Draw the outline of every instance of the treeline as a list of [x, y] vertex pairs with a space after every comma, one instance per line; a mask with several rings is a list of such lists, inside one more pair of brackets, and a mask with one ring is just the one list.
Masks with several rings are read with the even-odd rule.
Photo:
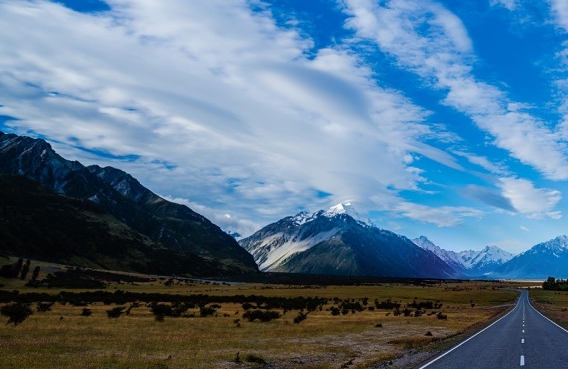
[[557, 279], [554, 277], [548, 277], [548, 279], [547, 280], [543, 282], [542, 289], [545, 290], [564, 291], [568, 291], [568, 278], [567, 280]]
[[58, 294], [38, 293], [34, 292], [28, 293], [19, 293], [15, 291], [0, 290], [0, 303], [16, 302], [21, 303], [50, 302], [67, 303], [78, 306], [83, 306], [98, 302], [106, 304], [125, 304], [135, 302], [153, 303], [157, 301], [178, 304], [182, 303], [192, 306], [203, 306], [214, 303], [230, 303], [243, 304], [248, 303], [263, 309], [275, 309], [296, 310], [305, 309], [309, 311], [326, 304], [329, 299], [316, 297], [271, 297], [255, 295], [212, 296], [203, 294], [184, 295], [172, 294], [127, 292], [120, 290], [114, 292], [102, 291], [69, 292], [63, 291]]

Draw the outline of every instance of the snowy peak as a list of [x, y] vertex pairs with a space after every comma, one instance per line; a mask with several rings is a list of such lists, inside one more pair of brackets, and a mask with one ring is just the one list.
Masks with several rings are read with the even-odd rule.
[[481, 250], [474, 259], [478, 263], [484, 262], [485, 264], [490, 263], [497, 263], [502, 264], [512, 259], [514, 255], [498, 247], [494, 246], [487, 246]]
[[239, 241], [240, 245], [252, 255], [262, 271], [316, 274], [379, 276], [390, 277], [453, 278], [457, 275], [455, 270], [434, 254], [424, 250], [417, 246], [407, 238], [389, 231], [370, 226], [365, 222], [355, 220], [350, 214], [354, 214], [348, 204], [340, 204], [329, 209], [310, 214], [303, 212], [268, 225], [250, 236]]
[[351, 203], [347, 202], [345, 203], [340, 203], [331, 207], [325, 212], [318, 212], [327, 217], [334, 217], [338, 215], [344, 215], [342, 214], [348, 215], [355, 220], [368, 226], [373, 226], [374, 224], [368, 219], [364, 219], [356, 210]]
[[558, 278], [568, 278], [568, 237], [564, 235], [536, 245], [513, 258], [496, 270], [496, 275], [500, 277], [509, 278], [524, 278], [545, 279], [549, 276], [554, 276]]
[[458, 256], [455, 252], [446, 250], [436, 245], [425, 236], [420, 236], [419, 238], [412, 240], [415, 244], [423, 249], [431, 252], [437, 256], [449, 265], [458, 271], [464, 268]]
[[514, 255], [495, 246], [487, 246], [478, 251], [472, 250], [466, 250], [459, 253], [443, 249], [433, 243], [425, 237], [422, 236], [412, 241], [418, 246], [433, 253], [450, 265], [455, 268], [470, 276], [480, 276], [489, 273], [499, 266], [512, 259]]
[[568, 252], [568, 236], [562, 235], [548, 241], [538, 244], [534, 246], [530, 249], [522, 253], [521, 255], [548, 254], [555, 256]]

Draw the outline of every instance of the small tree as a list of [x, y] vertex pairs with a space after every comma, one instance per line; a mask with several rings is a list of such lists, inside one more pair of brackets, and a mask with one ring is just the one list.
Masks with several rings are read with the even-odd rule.
[[20, 275], [20, 279], [24, 281], [29, 271], [31, 262], [30, 259], [27, 259], [25, 263], [22, 267]]
[[40, 270], [40, 266], [37, 266], [33, 269], [31, 279], [32, 281], [36, 281], [39, 275]]
[[12, 278], [18, 278], [22, 269], [23, 263], [23, 259], [21, 258], [19, 258], [17, 262], [14, 265], [12, 270], [13, 272]]

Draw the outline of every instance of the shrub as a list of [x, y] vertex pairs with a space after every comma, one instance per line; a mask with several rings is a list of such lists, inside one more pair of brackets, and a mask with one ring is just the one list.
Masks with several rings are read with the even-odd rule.
[[125, 308], [126, 307], [120, 306], [106, 311], [108, 317], [111, 318], [119, 318]]
[[51, 302], [38, 302], [37, 305], [37, 311], [40, 312], [45, 312], [50, 311], [52, 306], [55, 303]]
[[251, 309], [252, 307], [253, 309], [253, 305], [250, 303], [246, 302], [242, 304], [242, 306], [243, 310], [247, 311]]
[[250, 310], [243, 313], [242, 317], [245, 319], [249, 320], [251, 322], [258, 319], [262, 322], [267, 322], [281, 317], [281, 314], [275, 311], [269, 310], [265, 311], [261, 310]]
[[304, 320], [307, 319], [307, 313], [299, 312], [299, 314], [293, 319], [294, 323], [298, 324]]
[[200, 316], [202, 317], [206, 317], [212, 315], [216, 313], [216, 311], [213, 307], [203, 306], [201, 307], [200, 308]]
[[267, 362], [262, 358], [253, 354], [250, 354], [245, 357], [245, 361], [250, 363], [263, 364], [267, 364]]
[[159, 304], [154, 302], [151, 306], [151, 311], [154, 316], [156, 321], [161, 322], [163, 322], [165, 317], [168, 316], [172, 316], [172, 313], [173, 314], [171, 305], [165, 304]]
[[92, 313], [91, 309], [87, 308], [83, 308], [81, 315], [82, 316], [91, 316], [92, 314]]
[[15, 326], [22, 323], [24, 321], [32, 314], [31, 308], [26, 304], [15, 303], [9, 305], [3, 306], [0, 310], [1, 315], [8, 317], [8, 321], [7, 324], [13, 323]]

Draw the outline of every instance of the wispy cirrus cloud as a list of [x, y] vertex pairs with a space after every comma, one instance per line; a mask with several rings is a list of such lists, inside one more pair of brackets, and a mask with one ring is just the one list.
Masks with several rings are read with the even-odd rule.
[[439, 227], [454, 227], [462, 224], [467, 218], [474, 218], [478, 219], [483, 217], [484, 212], [474, 208], [462, 206], [445, 206], [435, 207], [403, 201], [395, 204], [388, 209], [392, 214], [413, 219], [421, 222], [433, 224]]
[[535, 169], [548, 179], [557, 180], [568, 180], [568, 149], [565, 142], [558, 139], [558, 135], [541, 121], [507, 97], [507, 93], [496, 86], [477, 80], [472, 70], [475, 62], [471, 41], [461, 21], [450, 12], [435, 2], [427, 1], [418, 3], [406, 0], [394, 0], [382, 4], [355, 0], [345, 0], [345, 12], [351, 16], [347, 24], [357, 33], [358, 37], [374, 41], [381, 50], [395, 57], [399, 65], [417, 74], [441, 91], [448, 91], [443, 102], [465, 114], [481, 129], [492, 135], [494, 145], [509, 152], [510, 156]]
[[[313, 42], [293, 28], [278, 28], [268, 7], [253, 12], [246, 1], [173, 1], [166, 3], [150, 1], [108, 0], [110, 11], [81, 14], [52, 1], [0, 1], [0, 104], [0, 114], [19, 118], [4, 125], [17, 133], [37, 133], [55, 142], [59, 152], [71, 158], [123, 167], [154, 189], [173, 198], [186, 198], [207, 209], [223, 211], [230, 202], [234, 207], [233, 214], [239, 218], [272, 219], [295, 212], [299, 208], [316, 208], [347, 199], [363, 204], [362, 212], [372, 207], [374, 202], [397, 199], [398, 191], [416, 189], [423, 178], [408, 153], [418, 153], [451, 167], [459, 167], [452, 155], [421, 141], [421, 137], [436, 135], [423, 121], [428, 113], [399, 93], [375, 84], [372, 72], [358, 56], [342, 46], [312, 51]], [[120, 157], [138, 158], [120, 163]], [[323, 199], [316, 194], [330, 194]]]

